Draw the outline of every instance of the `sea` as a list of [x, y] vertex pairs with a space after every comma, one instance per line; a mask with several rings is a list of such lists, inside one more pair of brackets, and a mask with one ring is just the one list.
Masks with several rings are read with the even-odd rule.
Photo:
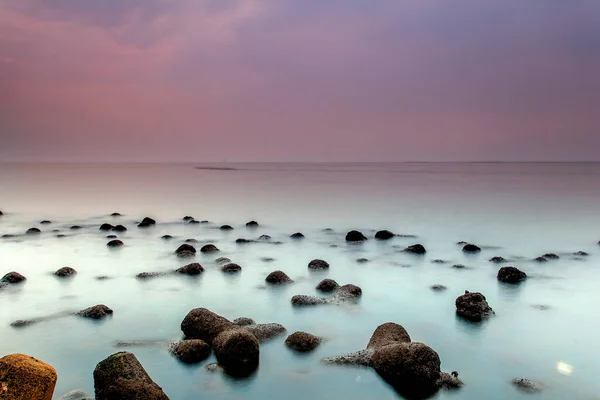
[[[0, 290], [0, 354], [25, 353], [53, 365], [59, 374], [54, 398], [76, 389], [94, 396], [93, 370], [98, 362], [117, 351], [131, 351], [172, 400], [203, 399], [400, 399], [400, 395], [370, 368], [324, 365], [322, 358], [364, 349], [377, 326], [388, 321], [403, 325], [414, 341], [424, 342], [439, 353], [443, 372], [457, 371], [465, 386], [456, 391], [439, 391], [435, 399], [524, 399], [532, 397], [510, 384], [513, 378], [528, 378], [543, 384], [538, 399], [600, 399], [599, 360], [600, 296], [600, 163], [348, 163], [66, 164], [4, 163], [0, 167], [0, 235], [16, 235], [0, 239], [0, 276], [14, 270], [27, 277], [27, 282]], [[195, 365], [184, 365], [167, 351], [165, 344], [183, 339], [180, 324], [188, 311], [202, 306], [230, 319], [249, 317], [260, 323], [276, 322], [286, 327], [288, 334], [302, 330], [324, 338], [322, 344], [313, 352], [298, 355], [284, 345], [286, 334], [261, 344], [260, 367], [253, 376], [241, 379], [204, 369], [215, 357]], [[318, 295], [314, 287], [325, 277], [360, 286], [364, 294], [357, 303], [294, 308], [289, 300], [296, 294]], [[147, 280], [136, 279], [137, 273], [171, 271], [191, 261], [178, 259], [173, 251], [188, 238], [218, 246], [220, 254], [199, 254], [193, 259], [206, 269], [199, 277], [171, 275]], [[496, 314], [482, 323], [471, 323], [455, 316], [455, 299], [467, 290], [483, 293]], [[79, 310], [101, 303], [115, 310], [113, 316], [98, 322], [60, 313]], [[526, 272], [529, 278], [520, 285], [501, 284], [496, 278], [498, 268], [509, 264]], [[107, 247], [107, 233], [98, 229], [101, 223], [124, 224], [129, 230], [116, 234], [125, 246], [114, 250]], [[284, 270], [295, 282], [281, 287], [267, 287], [265, 277], [273, 270]], [[223, 274], [214, 259], [226, 256], [243, 267], [240, 274]], [[347, 244], [344, 237], [349, 230], [359, 230], [370, 239], [360, 244]], [[58, 279], [52, 272], [67, 265], [79, 271], [72, 279]], [[238, 238], [256, 239], [264, 233], [283, 243], [235, 243]], [[309, 271], [307, 264], [317, 258], [328, 261], [331, 269], [321, 272]], [[428, 248], [425, 256], [413, 256], [401, 250], [417, 242]], [[10, 326], [13, 320], [52, 317], [21, 329]], [[477, 244], [483, 251], [473, 255], [462, 253], [459, 241]], [[374, 240], [375, 232], [386, 229], [400, 235], [388, 241]], [[561, 258], [540, 264], [532, 259], [551, 251]], [[147, 216], [158, 221], [155, 227], [140, 229], [135, 224]], [[210, 222], [190, 225], [181, 220], [186, 215]], [[508, 259], [503, 265], [487, 261], [496, 255]], [[42, 229], [40, 235], [23, 235], [31, 227]], [[301, 231], [306, 239], [294, 240], [288, 236]], [[448, 289], [437, 293], [430, 287], [438, 283]], [[245, 227], [251, 219], [260, 223], [258, 229]], [[235, 228], [229, 232], [218, 229], [224, 223]], [[137, 346], [123, 346], [129, 341], [145, 341]]]

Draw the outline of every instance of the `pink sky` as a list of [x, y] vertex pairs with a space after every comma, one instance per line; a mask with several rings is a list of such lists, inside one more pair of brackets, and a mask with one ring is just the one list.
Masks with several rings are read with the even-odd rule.
[[0, 3], [0, 161], [335, 161], [444, 161], [497, 160], [600, 161], [600, 0], [492, 1], [386, 0], [293, 0], [5, 0]]

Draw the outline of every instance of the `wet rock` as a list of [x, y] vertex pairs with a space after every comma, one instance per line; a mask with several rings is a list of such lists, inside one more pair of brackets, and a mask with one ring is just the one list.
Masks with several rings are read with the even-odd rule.
[[262, 235], [257, 239], [263, 241], [267, 241], [272, 239], [271, 236], [264, 234]]
[[101, 319], [113, 314], [113, 310], [108, 307], [104, 305], [100, 304], [101, 305], [96, 305], [85, 309], [78, 312], [77, 315], [85, 318], [96, 319]]
[[233, 273], [241, 272], [242, 269], [240, 265], [234, 263], [230, 263], [221, 267], [221, 270], [222, 272]]
[[544, 386], [539, 382], [534, 381], [529, 379], [519, 378], [514, 378], [511, 382], [516, 388], [522, 391], [530, 393], [535, 393], [541, 391]]
[[290, 234], [290, 238], [295, 239], [304, 239], [305, 237], [302, 233], [298, 232], [295, 233], [291, 235]]
[[223, 230], [227, 230], [225, 231], [233, 230], [233, 227], [229, 225], [223, 225], [218, 229]]
[[576, 256], [587, 256], [590, 255], [586, 252], [582, 251], [578, 251], [573, 254]]
[[164, 235], [160, 238], [164, 240], [169, 240], [173, 239], [173, 236], [166, 234], [168, 235]]
[[241, 317], [236, 319], [232, 322], [236, 325], [239, 326], [256, 325], [256, 323], [253, 319], [245, 317]]
[[323, 260], [319, 259], [313, 259], [313, 260], [309, 262], [308, 267], [309, 269], [314, 270], [324, 270], [329, 269], [329, 263]]
[[181, 361], [187, 364], [199, 363], [209, 357], [211, 353], [211, 348], [207, 343], [199, 339], [192, 339], [190, 340], [185, 340], [174, 343], [169, 346], [169, 351]]
[[0, 209], [0, 216], [3, 216], [4, 215], [2, 211]]
[[291, 302], [293, 306], [310, 306], [329, 303], [328, 302], [328, 300], [324, 298], [314, 297], [315, 296], [300, 295], [296, 295], [292, 297]]
[[162, 390], [150, 377], [137, 359], [132, 353], [126, 352], [120, 352], [110, 356], [104, 360], [98, 363], [93, 373], [96, 400], [117, 400], [121, 399], [136, 400], [169, 400], [168, 396]]
[[382, 231], [378, 231], [375, 235], [375, 238], [379, 240], [388, 240], [394, 237], [395, 236], [391, 231], [387, 230], [380, 230]]
[[473, 244], [467, 244], [463, 246], [462, 250], [466, 253], [477, 253], [481, 251], [481, 248]]
[[547, 253], [543, 255], [543, 257], [549, 260], [552, 260], [559, 259], [559, 256], [554, 253]]
[[443, 285], [439, 284], [434, 284], [436, 285], [432, 285], [431, 288], [433, 291], [437, 291], [438, 292], [447, 290], [447, 287]]
[[367, 239], [361, 232], [354, 230], [352, 230], [346, 234], [345, 240], [348, 242], [359, 242], [367, 240]]
[[272, 272], [266, 277], [265, 281], [270, 284], [286, 284], [291, 283], [294, 281], [293, 280], [289, 278], [289, 276], [282, 271], [278, 270]]
[[23, 282], [27, 279], [22, 275], [17, 272], [13, 272], [6, 273], [0, 280], [0, 282], [3, 282], [9, 284], [15, 284]]
[[183, 274], [193, 276], [200, 275], [203, 271], [204, 273], [204, 268], [198, 263], [191, 263], [177, 269], [176, 272], [180, 274]]
[[175, 252], [179, 257], [187, 257], [192, 256], [196, 254], [196, 249], [191, 245], [187, 244], [183, 244], [177, 248]]
[[218, 334], [233, 328], [234, 324], [225, 318], [205, 308], [197, 308], [190, 311], [183, 320], [181, 324], [181, 329], [187, 339], [200, 339], [211, 345]]
[[258, 340], [259, 342], [263, 342], [286, 332], [286, 328], [279, 324], [275, 323], [270, 323], [266, 324], [259, 324], [247, 325], [242, 327], [252, 333]]
[[26, 233], [28, 235], [33, 235], [40, 234], [41, 232], [41, 230], [37, 228], [34, 227], [27, 230]]
[[51, 224], [51, 221], [47, 220], [44, 220], [39, 223], [43, 225]]
[[246, 227], [253, 227], [251, 228], [257, 227], [259, 226], [258, 222], [254, 221], [250, 221], [246, 223]]
[[73, 276], [78, 273], [76, 271], [76, 270], [70, 267], [62, 267], [53, 274], [59, 277], [68, 277]]
[[59, 400], [86, 400], [87, 396], [86, 392], [85, 392], [81, 390], [72, 390], [62, 395]]
[[324, 279], [316, 286], [316, 290], [327, 293], [332, 292], [338, 289], [339, 285], [335, 280], [331, 279]]
[[3, 400], [52, 400], [57, 378], [56, 370], [52, 366], [32, 357], [22, 354], [11, 354], [0, 358], [0, 398]]
[[113, 213], [109, 215], [112, 217], [120, 217], [121, 215], [120, 213], [116, 212]]
[[215, 262], [219, 264], [231, 263], [231, 259], [226, 257], [220, 257], [216, 259]]
[[496, 263], [502, 263], [506, 262], [506, 259], [500, 256], [495, 256], [491, 258], [490, 257], [489, 262]]
[[514, 267], [510, 266], [506, 266], [501, 268], [500, 268], [497, 275], [497, 279], [502, 282], [506, 283], [515, 284], [521, 282], [527, 278], [527, 274]]
[[334, 299], [340, 301], [350, 300], [358, 298], [362, 296], [362, 289], [356, 285], [350, 284], [342, 285], [335, 294]]
[[548, 262], [548, 259], [544, 258], [546, 257], [541, 256], [539, 257], [537, 257], [533, 260], [536, 262], [543, 263]]
[[74, 225], [69, 228], [71, 230], [78, 230], [82, 228], [82, 227], [78, 225]]
[[426, 253], [426, 250], [424, 246], [420, 244], [416, 244], [407, 247], [402, 251], [414, 254], [422, 255]]
[[246, 328], [238, 327], [221, 332], [213, 341], [214, 352], [218, 362], [224, 369], [228, 373], [235, 376], [245, 376], [249, 375], [257, 369], [259, 362], [260, 347], [258, 339], [250, 332]]
[[153, 278], [168, 275], [164, 272], [141, 272], [143, 273], [138, 273], [136, 276], [137, 279], [144, 280]]
[[298, 331], [288, 336], [285, 342], [286, 346], [297, 352], [308, 352], [314, 350], [322, 341], [322, 339], [306, 332]]
[[454, 264], [452, 267], [452, 268], [457, 269], [465, 269], [466, 267], [465, 265], [461, 264]]
[[108, 235], [107, 234], [106, 239], [116, 239], [117, 237], [117, 235]]
[[493, 315], [494, 313], [492, 309], [487, 302], [485, 296], [478, 292], [471, 292], [465, 291], [465, 294], [458, 297], [455, 302], [457, 315], [458, 315], [468, 320], [478, 322]]
[[112, 230], [116, 232], [123, 232], [127, 231], [127, 228], [123, 225], [117, 225], [113, 227]]
[[239, 244], [243, 244], [255, 242], [252, 240], [251, 240], [243, 238], [238, 238], [237, 240], [236, 238], [236, 243]]
[[124, 245], [124, 244], [121, 240], [115, 239], [117, 240], [112, 240], [107, 243], [107, 246], [113, 248], [120, 247]]
[[221, 251], [215, 246], [216, 245], [211, 244], [207, 244], [203, 246], [200, 251], [203, 253], [212, 253]]
[[99, 228], [99, 230], [104, 231], [108, 231], [113, 229], [114, 227], [114, 226], [108, 223], [103, 223]]
[[188, 222], [193, 220], [195, 219], [191, 216], [186, 216], [181, 220]]
[[393, 344], [404, 343], [410, 343], [411, 339], [407, 331], [400, 325], [392, 322], [388, 322], [378, 326], [372, 335], [366, 349], [377, 348]]

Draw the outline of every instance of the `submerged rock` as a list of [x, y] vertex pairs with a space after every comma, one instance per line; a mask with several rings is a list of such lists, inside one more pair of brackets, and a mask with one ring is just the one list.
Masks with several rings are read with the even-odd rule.
[[85, 391], [79, 390], [72, 390], [62, 395], [59, 400], [87, 400], [89, 399]]
[[296, 295], [292, 297], [291, 302], [293, 306], [311, 306], [321, 304], [326, 304], [328, 303], [328, 299], [313, 296], [301, 295]]
[[234, 273], [241, 272], [242, 268], [240, 265], [234, 263], [230, 263], [221, 267], [221, 271], [229, 273]]
[[193, 220], [195, 219], [191, 216], [186, 216], [182, 218], [182, 220], [188, 222]]
[[160, 238], [164, 240], [169, 240], [173, 239], [173, 236], [166, 234], [168, 235], [164, 235]]
[[96, 319], [101, 319], [113, 314], [113, 310], [108, 307], [104, 305], [100, 304], [101, 305], [96, 305], [85, 309], [78, 312], [77, 315], [85, 318]]
[[359, 242], [367, 240], [367, 237], [362, 234], [361, 232], [354, 230], [352, 230], [346, 234], [345, 240], [348, 242]]
[[342, 355], [335, 356], [322, 359], [321, 362], [325, 364], [340, 365], [359, 365], [369, 367], [372, 365], [372, 357], [375, 349], [365, 349], [353, 353], [349, 353]]
[[559, 259], [559, 256], [554, 253], [547, 253], [543, 255], [543, 257], [550, 260], [550, 259], [555, 260], [555, 259]]
[[302, 239], [306, 237], [302, 234], [303, 233], [297, 232], [295, 233], [291, 235], [290, 234], [290, 238], [295, 239]]
[[117, 235], [108, 235], [107, 234], [106, 239], [117, 239]]
[[454, 264], [452, 267], [452, 268], [457, 269], [466, 269], [467, 267], [465, 265], [461, 264]]
[[420, 244], [417, 244], [406, 247], [403, 251], [405, 252], [422, 255], [426, 253], [426, 250], [424, 246]]
[[68, 229], [74, 230], [78, 230], [82, 228], [82, 227], [78, 225], [74, 225], [72, 226]]
[[22, 354], [11, 354], [0, 358], [0, 398], [4, 400], [52, 400], [57, 378], [56, 370], [48, 364], [35, 358]]
[[51, 224], [52, 222], [48, 220], [43, 220], [39, 223], [43, 225]]
[[362, 289], [356, 285], [350, 284], [342, 285], [335, 294], [334, 299], [338, 301], [342, 301], [354, 299], [358, 298], [362, 296]]
[[113, 227], [112, 230], [118, 232], [123, 232], [127, 231], [127, 228], [123, 225], [117, 225]]
[[174, 343], [169, 346], [169, 351], [181, 361], [187, 364], [199, 363], [209, 357], [211, 353], [211, 348], [207, 343], [199, 339], [191, 339], [189, 340], [184, 340]]
[[121, 215], [120, 213], [116, 212], [113, 213], [109, 215], [112, 217], [120, 217]]
[[369, 262], [369, 259], [365, 258], [358, 258], [356, 261], [356, 262], [361, 264]]
[[257, 222], [253, 220], [254, 221], [250, 221], [246, 223], [246, 227], [250, 227], [252, 228], [257, 227], [259, 226], [258, 222]]
[[435, 284], [430, 287], [433, 291], [443, 291], [447, 290], [447, 287], [443, 285], [439, 284]]
[[199, 275], [206, 270], [198, 263], [191, 263], [179, 268], [175, 271], [176, 273], [188, 275], [193, 276]]
[[533, 260], [540, 263], [548, 262], [548, 259], [544, 258], [546, 257], [541, 256], [539, 257], [537, 257]]
[[239, 238], [234, 241], [238, 244], [242, 244], [251, 243], [255, 241], [253, 240], [243, 238]]
[[215, 355], [219, 363], [224, 369], [228, 373], [235, 376], [245, 376], [249, 375], [257, 369], [259, 363], [260, 347], [259, 342], [255, 335], [244, 328], [240, 327], [236, 327], [222, 332], [214, 339], [213, 344]]
[[298, 331], [288, 336], [285, 342], [286, 346], [297, 352], [308, 352], [314, 350], [322, 341], [322, 339], [306, 332]]
[[113, 229], [114, 227], [114, 226], [108, 223], [103, 223], [99, 228], [99, 230], [104, 231], [108, 231]]
[[27, 235], [33, 235], [40, 234], [41, 232], [41, 230], [37, 228], [33, 227], [35, 228], [29, 228], [26, 232]]
[[212, 253], [221, 251], [215, 246], [216, 245], [211, 244], [207, 244], [203, 246], [200, 251], [203, 253]]
[[314, 270], [322, 270], [329, 269], [329, 263], [323, 260], [319, 259], [313, 259], [313, 260], [309, 262], [308, 267], [309, 269]]
[[541, 391], [544, 386], [539, 382], [534, 381], [529, 379], [519, 378], [515, 378], [510, 382], [517, 388], [522, 391], [530, 393], [535, 393]]
[[196, 224], [200, 224], [200, 222], [194, 219], [189, 221], [188, 220], [188, 224], [193, 224], [191, 225]]
[[182, 245], [178, 247], [175, 251], [176, 254], [180, 257], [188, 257], [193, 256], [196, 254], [196, 250], [192, 245], [186, 244], [182, 244]]
[[189, 238], [185, 240], [185, 243], [198, 243], [198, 240], [193, 238]]
[[387, 230], [380, 230], [382, 231], [378, 231], [375, 235], [375, 238], [379, 240], [388, 240], [394, 237], [395, 236], [391, 231]]
[[77, 274], [76, 270], [70, 267], [62, 267], [53, 274], [59, 277], [69, 277], [74, 275]]
[[275, 261], [275, 259], [271, 257], [262, 257], [260, 260], [264, 262], [271, 262]]
[[231, 259], [226, 257], [220, 257], [216, 259], [215, 262], [220, 264], [229, 263], [231, 262]]
[[141, 272], [143, 273], [138, 273], [136, 276], [137, 279], [140, 279], [143, 280], [158, 277], [167, 275], [167, 273], [163, 272]]
[[120, 399], [141, 400], [169, 400], [168, 396], [162, 390], [150, 377], [134, 355], [128, 352], [120, 352], [110, 356], [104, 360], [98, 363], [93, 373], [95, 393], [96, 400], [116, 400]]
[[112, 240], [107, 243], [107, 246], [112, 248], [119, 247], [123, 246], [124, 244], [121, 240], [115, 239], [117, 240]]
[[473, 244], [467, 244], [463, 246], [462, 251], [468, 253], [477, 253], [481, 251], [481, 248]]
[[465, 291], [465, 294], [458, 297], [455, 302], [457, 315], [474, 322], [480, 321], [493, 315], [494, 312], [487, 302], [485, 296], [478, 292], [471, 292]]
[[15, 284], [20, 283], [26, 280], [26, 277], [25, 277], [17, 272], [13, 271], [6, 274], [0, 279], [0, 282], [2, 282], [10, 284]]
[[257, 239], [263, 241], [267, 241], [272, 239], [271, 236], [264, 234], [262, 235]]
[[335, 280], [331, 279], [324, 279], [316, 286], [316, 290], [327, 293], [332, 292], [338, 289], [339, 285]]
[[223, 230], [227, 230], [225, 231], [232, 230], [233, 230], [233, 227], [229, 225], [223, 225], [218, 229]]
[[506, 283], [515, 284], [525, 280], [527, 277], [526, 273], [514, 267], [510, 266], [506, 266], [499, 269], [497, 276], [497, 279], [502, 282]]
[[590, 255], [586, 252], [582, 251], [578, 251], [573, 254], [576, 256], [587, 256]]
[[489, 262], [496, 263], [502, 263], [506, 261], [506, 259], [500, 256], [495, 256], [491, 258], [490, 257]]
[[282, 271], [278, 270], [272, 272], [266, 277], [265, 281], [270, 284], [285, 284], [292, 283], [293, 281], [289, 276]]

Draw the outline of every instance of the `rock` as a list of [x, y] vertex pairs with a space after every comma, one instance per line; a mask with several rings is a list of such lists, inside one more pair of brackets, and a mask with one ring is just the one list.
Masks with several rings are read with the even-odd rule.
[[573, 254], [576, 256], [587, 256], [590, 255], [586, 252], [582, 251], [578, 251]]
[[209, 253], [218, 252], [220, 251], [215, 245], [211, 244], [207, 244], [202, 247], [200, 251], [203, 253]]
[[536, 257], [533, 261], [541, 263], [548, 262], [548, 259], [544, 258], [546, 257], [541, 256], [540, 257]]
[[447, 290], [447, 287], [443, 285], [439, 284], [434, 284], [436, 285], [432, 285], [431, 288], [434, 291], [443, 291]]
[[26, 278], [22, 275], [17, 272], [13, 272], [6, 273], [0, 280], [0, 282], [2, 282], [10, 284], [15, 284], [20, 283], [26, 280]]
[[234, 324], [238, 326], [256, 325], [256, 323], [253, 319], [245, 317], [241, 317], [234, 320], [233, 323]]
[[141, 272], [143, 273], [138, 273], [136, 276], [137, 279], [139, 279], [143, 280], [157, 277], [164, 276], [167, 274], [163, 272]]
[[427, 398], [436, 392], [439, 387], [439, 381], [441, 372], [440, 367], [441, 362], [437, 353], [427, 345], [417, 342], [404, 343], [376, 348], [372, 357], [372, 365], [376, 372], [387, 382], [401, 393], [404, 397], [411, 398]]
[[467, 244], [463, 246], [462, 250], [466, 253], [477, 253], [481, 251], [481, 248], [473, 244]]
[[302, 239], [306, 237], [302, 234], [303, 233], [297, 232], [295, 233], [291, 235], [290, 234], [290, 238], [295, 239]]
[[177, 248], [175, 252], [178, 256], [183, 257], [187, 257], [192, 256], [196, 254], [196, 249], [191, 245], [187, 244], [183, 244]]
[[271, 257], [262, 257], [260, 260], [264, 262], [271, 262], [275, 261], [275, 259]]
[[461, 264], [454, 264], [452, 267], [452, 268], [457, 269], [465, 269], [466, 267], [465, 265]]
[[113, 248], [120, 247], [124, 245], [124, 243], [120, 240], [116, 239], [118, 240], [112, 240], [107, 243], [107, 246]]
[[193, 238], [189, 238], [185, 240], [185, 243], [198, 243], [198, 240], [197, 240]]
[[414, 254], [417, 254], [421, 255], [426, 253], [426, 250], [424, 246], [420, 244], [416, 244], [407, 247], [402, 251]]
[[51, 221], [47, 220], [44, 220], [39, 223], [43, 225], [51, 224]]
[[12, 234], [4, 234], [3, 233], [2, 238], [13, 238], [17, 236], [13, 234]]
[[242, 244], [251, 243], [254, 241], [252, 240], [251, 240], [243, 238], [238, 238], [236, 241], [237, 244]]
[[389, 322], [378, 326], [372, 335], [366, 349], [377, 348], [393, 344], [404, 343], [410, 343], [411, 339], [404, 327], [395, 323]]
[[492, 309], [487, 302], [484, 295], [478, 292], [470, 292], [466, 291], [465, 294], [458, 297], [455, 302], [457, 314], [462, 317], [468, 320], [478, 322], [493, 315], [494, 313]]
[[345, 240], [348, 242], [359, 242], [367, 240], [367, 239], [361, 232], [354, 230], [352, 230], [346, 234]]
[[0, 216], [3, 216], [4, 215], [2, 211], [0, 209]]
[[242, 269], [240, 265], [234, 263], [230, 263], [221, 267], [221, 271], [229, 273], [234, 273], [241, 272]]
[[521, 282], [527, 278], [527, 274], [514, 267], [510, 266], [506, 266], [501, 268], [500, 268], [497, 275], [497, 279], [502, 282], [506, 283], [515, 284]]
[[351, 284], [347, 284], [340, 287], [334, 296], [335, 300], [349, 300], [358, 298], [362, 296], [362, 289], [355, 285]]
[[315, 296], [300, 295], [296, 295], [292, 297], [291, 302], [293, 306], [311, 306], [320, 304], [324, 304], [328, 303], [328, 300], [324, 298], [314, 297]]
[[63, 238], [67, 236], [64, 234], [57, 234], [56, 237], [59, 238]]
[[41, 230], [37, 228], [34, 227], [27, 230], [26, 233], [27, 235], [31, 235], [40, 234], [41, 232]]
[[221, 264], [230, 263], [231, 261], [232, 260], [226, 257], [220, 257], [216, 259], [215, 262]]
[[77, 225], [74, 225], [69, 228], [69, 229], [73, 230], [77, 230], [81, 229], [81, 226]]
[[207, 372], [210, 372], [212, 373], [223, 370], [222, 369], [222, 367], [217, 363], [211, 363], [209, 364], [208, 364], [204, 367]]
[[150, 225], [155, 225], [156, 223], [157, 222], [153, 219], [149, 217], [145, 217], [142, 221], [141, 224]]
[[559, 256], [554, 253], [547, 253], [543, 255], [544, 258], [549, 259], [556, 260], [554, 259], [559, 259]]
[[123, 225], [117, 225], [113, 227], [112, 230], [118, 232], [123, 232], [127, 231], [127, 228]]
[[106, 239], [116, 239], [117, 237], [117, 235], [108, 235], [107, 234]]
[[438, 264], [443, 264], [447, 262], [441, 259], [435, 259], [431, 261], [433, 262], [431, 263]]
[[109, 215], [112, 217], [120, 217], [121, 215], [120, 213], [116, 212], [113, 213]]
[[112, 279], [111, 277], [107, 276], [98, 276], [94, 279], [101, 281], [105, 280]]
[[246, 328], [238, 327], [221, 332], [214, 340], [213, 344], [215, 353], [217, 360], [227, 373], [236, 376], [245, 376], [249, 375], [257, 369], [259, 362], [260, 347], [258, 339], [250, 332]]
[[79, 390], [72, 390], [62, 395], [59, 400], [86, 400], [87, 395], [85, 391]]
[[500, 256], [495, 256], [491, 258], [490, 257], [489, 262], [496, 263], [502, 263], [506, 261], [506, 259]]
[[395, 236], [393, 233], [388, 230], [380, 230], [382, 231], [378, 231], [375, 235], [375, 239], [382, 240], [388, 240]]
[[371, 366], [372, 362], [372, 356], [374, 352], [374, 349], [365, 349], [360, 351], [337, 356], [329, 357], [322, 359], [321, 362], [325, 364], [346, 365], [359, 365], [367, 367]]
[[251, 228], [257, 227], [259, 226], [258, 222], [257, 222], [253, 220], [254, 221], [250, 221], [246, 223], [246, 227], [253, 227]]
[[199, 275], [206, 270], [198, 263], [191, 263], [177, 269], [175, 272], [182, 274], [193, 276]]
[[233, 329], [235, 325], [225, 318], [205, 308], [197, 308], [190, 311], [183, 320], [181, 324], [181, 329], [187, 339], [200, 339], [211, 345], [217, 335], [227, 330]]
[[286, 345], [293, 350], [299, 352], [308, 352], [314, 350], [322, 341], [322, 339], [306, 332], [298, 331], [288, 336], [285, 342]]
[[324, 279], [316, 286], [316, 290], [327, 293], [332, 292], [338, 289], [339, 285], [335, 280], [331, 279]]
[[200, 222], [196, 220], [192, 220], [188, 221], [188, 224], [200, 224]]
[[286, 328], [279, 324], [275, 323], [270, 323], [266, 324], [259, 324], [247, 325], [242, 327], [252, 333], [258, 340], [259, 342], [263, 342], [286, 332]]
[[289, 276], [282, 271], [278, 270], [272, 272], [266, 277], [265, 281], [270, 284], [286, 284], [291, 283], [294, 281], [293, 280], [289, 278]]
[[77, 315], [85, 318], [96, 319], [101, 319], [113, 314], [113, 310], [104, 305], [100, 304], [101, 305], [96, 305], [85, 309], [78, 312]]
[[184, 216], [182, 220], [187, 222], [190, 221], [191, 221], [195, 219], [191, 216]]
[[541, 391], [544, 386], [539, 382], [534, 381], [529, 379], [519, 378], [515, 378], [510, 382], [517, 388], [522, 391], [530, 393], [535, 393]]
[[366, 258], [359, 258], [355, 261], [358, 263], [366, 263], [370, 261]]
[[70, 267], [62, 267], [53, 274], [59, 277], [69, 277], [74, 275], [77, 274], [76, 270]]
[[134, 355], [128, 352], [120, 352], [110, 356], [104, 360], [98, 363], [93, 373], [94, 378], [95, 396], [96, 400], [119, 400], [123, 399], [134, 400], [169, 400], [168, 396], [161, 389], [150, 377]]
[[309, 262], [308, 267], [309, 269], [314, 270], [322, 270], [329, 269], [329, 263], [323, 260], [319, 259], [313, 259], [313, 260]]
[[258, 240], [267, 241], [272, 239], [271, 236], [265, 234], [261, 235], [258, 239]]
[[455, 389], [459, 388], [463, 386], [463, 382], [458, 378], [458, 372], [454, 371], [450, 374], [441, 371], [440, 377], [438, 381], [438, 385], [442, 388], [447, 389]]
[[169, 351], [181, 361], [187, 364], [199, 363], [209, 357], [211, 353], [211, 348], [207, 343], [199, 339], [192, 339], [190, 340], [185, 340], [174, 343], [169, 346]]
[[169, 240], [173, 239], [173, 236], [166, 234], [168, 235], [164, 235], [160, 238], [164, 240]]
[[56, 370], [52, 366], [32, 357], [22, 354], [11, 354], [0, 358], [0, 398], [3, 400], [52, 400], [57, 378]]
[[108, 231], [113, 229], [114, 227], [114, 226], [108, 223], [104, 223], [100, 226], [99, 230], [104, 231]]
[[464, 241], [460, 241], [456, 243], [458, 244], [457, 245], [463, 246], [469, 243]]
[[225, 231], [233, 230], [233, 227], [229, 225], [223, 225], [218, 229], [223, 230], [227, 230]]

